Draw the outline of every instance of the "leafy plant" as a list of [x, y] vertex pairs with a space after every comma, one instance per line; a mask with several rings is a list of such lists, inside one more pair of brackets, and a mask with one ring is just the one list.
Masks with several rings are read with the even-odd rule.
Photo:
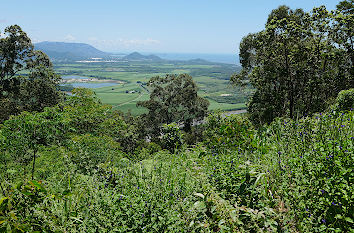
[[39, 210], [44, 212], [49, 215], [48, 209], [44, 206], [40, 207], [38, 205], [44, 203], [46, 199], [48, 194], [46, 190], [41, 182], [34, 181], [30, 181], [25, 184], [23, 183], [18, 184], [15, 188], [6, 191], [7, 195], [1, 198], [0, 199], [0, 232], [37, 232], [41, 231], [41, 232], [49, 230], [48, 226], [43, 225], [43, 220], [36, 214]]
[[63, 121], [62, 115], [58, 114], [53, 108], [46, 108], [44, 112], [38, 113], [32, 113], [24, 112], [17, 116], [13, 116], [9, 120], [5, 121], [1, 129], [1, 134], [5, 139], [2, 145], [4, 149], [11, 153], [12, 157], [11, 159], [23, 165], [24, 175], [26, 174], [25, 168], [32, 159], [32, 180], [34, 175], [36, 158], [41, 147], [56, 143], [60, 144], [65, 143], [67, 127]]
[[225, 150], [242, 150], [252, 148], [252, 140], [254, 136], [254, 131], [252, 126], [250, 122], [246, 118], [235, 115], [228, 116], [224, 116], [220, 113], [213, 113], [208, 116], [206, 126], [204, 133], [204, 137], [205, 139], [204, 143], [211, 149], [218, 152]]
[[173, 153], [183, 145], [183, 136], [177, 124], [173, 123], [169, 124], [164, 124], [162, 127], [162, 134], [160, 142], [163, 149], [166, 149]]
[[335, 110], [340, 111], [345, 111], [352, 110], [354, 107], [354, 88], [347, 90], [343, 90], [340, 92], [339, 93], [336, 99]]

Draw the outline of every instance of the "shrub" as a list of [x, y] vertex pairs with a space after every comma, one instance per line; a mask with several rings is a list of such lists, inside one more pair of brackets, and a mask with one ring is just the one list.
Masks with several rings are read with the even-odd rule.
[[162, 136], [160, 140], [161, 147], [164, 149], [166, 149], [173, 153], [174, 153], [176, 149], [178, 149], [182, 146], [183, 142], [183, 136], [177, 124], [176, 123], [172, 123], [170, 124], [164, 124], [162, 127]]
[[130, 119], [128, 123], [119, 112], [113, 112], [106, 115], [106, 119], [100, 124], [96, 134], [102, 135], [106, 135], [113, 138], [115, 141], [120, 143], [121, 150], [127, 153], [133, 154], [138, 147], [143, 143], [141, 138], [139, 138], [138, 128], [136, 126], [134, 119]]
[[354, 88], [347, 90], [343, 90], [340, 92], [339, 93], [336, 99], [335, 109], [339, 111], [346, 111], [350, 110], [354, 108]]
[[99, 130], [99, 125], [106, 119], [106, 115], [111, 111], [111, 106], [106, 105], [102, 105], [99, 100], [96, 96], [93, 91], [83, 88], [75, 88], [72, 92], [74, 96], [67, 97], [67, 100], [60, 107], [65, 115], [65, 117], [72, 130], [76, 133], [80, 134], [89, 133], [93, 133]]
[[92, 174], [100, 163], [103, 163], [108, 161], [117, 159], [121, 157], [120, 147], [118, 143], [111, 138], [106, 136], [97, 137], [89, 134], [87, 134], [80, 136], [76, 136], [72, 138], [72, 143], [69, 148], [69, 157], [71, 161], [75, 164], [79, 172], [83, 174]]
[[204, 142], [207, 146], [207, 147], [216, 151], [229, 150], [242, 150], [247, 149], [252, 147], [252, 140], [254, 136], [254, 131], [251, 124], [248, 119], [238, 115], [224, 116], [220, 113], [213, 113], [208, 116], [207, 120], [206, 129], [204, 135], [205, 140]]
[[194, 145], [198, 143], [203, 141], [203, 136], [205, 129], [205, 125], [203, 124], [199, 124], [201, 125], [196, 125], [192, 127], [190, 132], [184, 132], [184, 138], [183, 136], [184, 142], [188, 145]]
[[[50, 214], [45, 204], [44, 204], [48, 194], [47, 191], [41, 183], [36, 181], [30, 181], [26, 183], [20, 183], [14, 188], [9, 189], [4, 191], [6, 195], [3, 197], [0, 196], [0, 232], [48, 232], [49, 229], [48, 226], [43, 225], [43, 219], [37, 215], [38, 211], [43, 211], [48, 215]], [[38, 205], [42, 204], [42, 206]]]
[[51, 232], [192, 232], [196, 227], [189, 224], [195, 217], [191, 210], [197, 198], [192, 194], [201, 190], [200, 183], [186, 167], [190, 166], [196, 155], [192, 153], [187, 153], [178, 155], [172, 155], [167, 152], [159, 152], [151, 159], [135, 163], [125, 158], [121, 159], [115, 167], [111, 161], [100, 165], [98, 173], [90, 176], [77, 175], [70, 179], [70, 188], [54, 199], [47, 199], [50, 216], [44, 211], [38, 212], [38, 216], [44, 219], [43, 227], [49, 227]]
[[35, 112], [30, 113], [24, 112], [16, 116], [12, 116], [9, 120], [5, 121], [3, 126], [1, 128], [1, 133], [4, 138], [3, 143], [0, 145], [11, 154], [11, 160], [20, 164], [23, 166], [24, 174], [26, 176], [26, 166], [32, 161], [33, 164], [32, 169], [32, 180], [35, 169], [35, 162], [41, 148], [47, 146], [55, 144], [65, 144], [66, 140], [67, 126], [64, 122], [63, 116], [56, 111], [55, 108], [45, 108], [44, 112], [37, 113]]

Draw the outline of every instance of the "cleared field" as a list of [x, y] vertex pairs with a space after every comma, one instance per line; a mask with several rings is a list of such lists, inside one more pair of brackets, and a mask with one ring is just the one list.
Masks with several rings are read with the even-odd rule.
[[244, 109], [246, 108], [246, 104], [245, 103], [231, 104], [223, 103], [219, 103], [213, 100], [209, 99], [208, 99], [210, 103], [209, 109], [210, 111], [217, 110], [227, 111]]

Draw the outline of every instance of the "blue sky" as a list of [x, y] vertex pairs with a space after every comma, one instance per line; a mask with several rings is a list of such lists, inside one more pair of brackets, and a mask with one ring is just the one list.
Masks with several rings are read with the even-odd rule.
[[238, 47], [242, 37], [250, 33], [262, 30], [270, 11], [281, 5], [287, 5], [293, 8], [302, 8], [308, 12], [315, 6], [325, 5], [331, 11], [340, 0], [220, 0], [98, 0], [1, 0], [0, 27], [1, 32], [7, 25], [18, 24], [26, 31], [34, 42], [48, 41], [82, 42], [91, 44], [102, 50], [112, 52], [123, 52], [138, 51], [142, 52], [207, 53], [222, 53], [229, 54], [238, 53]]

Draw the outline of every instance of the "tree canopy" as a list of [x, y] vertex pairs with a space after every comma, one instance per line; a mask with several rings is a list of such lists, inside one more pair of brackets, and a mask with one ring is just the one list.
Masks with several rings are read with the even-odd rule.
[[173, 122], [183, 123], [185, 131], [190, 131], [193, 120], [200, 120], [206, 115], [209, 104], [207, 100], [197, 95], [197, 86], [190, 75], [186, 74], [175, 75], [173, 74], [168, 74], [164, 77], [159, 77], [159, 76], [151, 78], [147, 84], [151, 91], [149, 100], [140, 102], [137, 105], [145, 107], [150, 111], [144, 116], [147, 122], [146, 126], [153, 126], [150, 132], [159, 132], [158, 127], [165, 123], [169, 124]]
[[295, 118], [323, 110], [326, 106], [326, 101], [336, 96], [341, 90], [353, 87], [353, 37], [352, 27], [353, 19], [353, 14], [348, 14], [353, 8], [353, 2], [346, 1], [339, 4], [336, 12], [328, 12], [325, 7], [314, 8], [312, 12], [308, 13], [300, 9], [293, 10], [286, 6], [282, 6], [272, 11], [268, 18], [265, 29], [257, 33], [247, 35], [240, 43], [240, 60], [243, 70], [231, 77], [231, 82], [238, 85], [245, 85], [248, 79], [255, 89], [254, 93], [249, 102], [248, 109], [252, 120], [257, 123], [271, 122], [275, 117], [284, 116]]
[[25, 32], [17, 25], [6, 27], [4, 34], [0, 34], [0, 113], [0, 121], [7, 119], [10, 115], [17, 114], [22, 111], [42, 111], [47, 106], [52, 106], [58, 103], [61, 96], [58, 88], [59, 76], [55, 74], [51, 63], [48, 57], [43, 52], [34, 50], [33, 44]]

